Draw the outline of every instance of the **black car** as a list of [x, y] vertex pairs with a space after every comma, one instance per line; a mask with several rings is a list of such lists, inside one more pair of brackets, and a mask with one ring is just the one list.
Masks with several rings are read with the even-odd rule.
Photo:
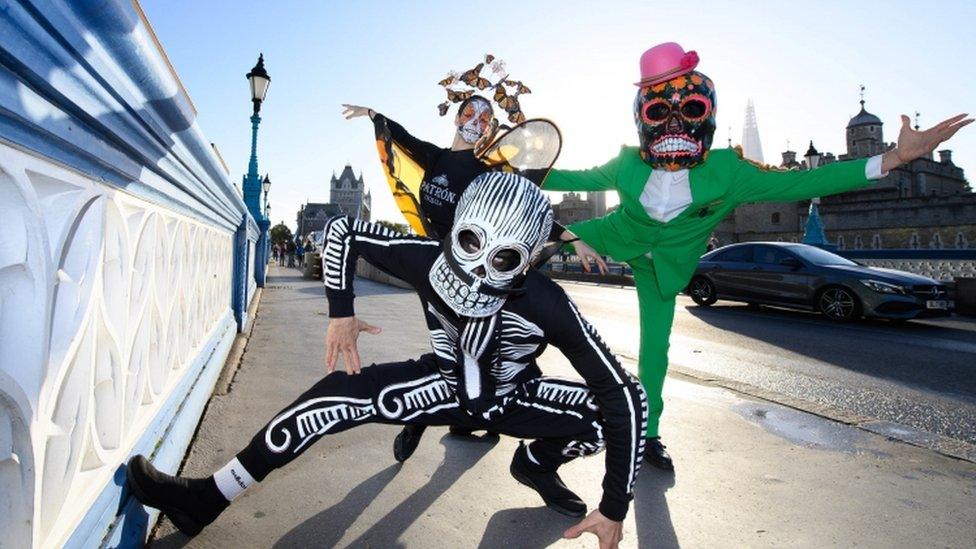
[[867, 267], [820, 248], [802, 244], [777, 242], [754, 242], [726, 246], [710, 252], [701, 257], [697, 270], [686, 291], [699, 306], [708, 306], [720, 299], [819, 311], [832, 320], [849, 321], [863, 316], [904, 320], [917, 318], [950, 315], [954, 305], [944, 284], [933, 279], [898, 270]]

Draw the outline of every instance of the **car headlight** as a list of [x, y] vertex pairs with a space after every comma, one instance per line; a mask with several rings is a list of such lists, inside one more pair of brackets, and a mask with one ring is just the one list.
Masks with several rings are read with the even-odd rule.
[[860, 280], [860, 282], [872, 290], [880, 293], [891, 294], [896, 294], [903, 295], [908, 293], [908, 289], [902, 286], [881, 281], [869, 279]]

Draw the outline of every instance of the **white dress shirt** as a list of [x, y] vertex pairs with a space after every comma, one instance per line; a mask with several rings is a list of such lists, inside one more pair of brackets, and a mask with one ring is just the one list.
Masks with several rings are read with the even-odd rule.
[[[680, 215], [691, 204], [692, 200], [688, 169], [674, 171], [658, 170], [652, 170], [640, 197], [640, 201], [649, 216], [655, 220], [666, 223]], [[888, 174], [881, 171], [882, 155], [877, 155], [868, 159], [865, 169], [865, 175], [867, 179], [872, 180], [880, 179]]]

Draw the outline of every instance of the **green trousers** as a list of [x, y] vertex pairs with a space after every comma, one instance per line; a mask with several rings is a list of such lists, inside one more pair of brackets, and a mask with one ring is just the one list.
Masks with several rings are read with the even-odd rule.
[[[633, 270], [638, 300], [640, 324], [640, 340], [638, 366], [638, 375], [648, 397], [648, 417], [646, 437], [658, 437], [658, 427], [663, 408], [662, 392], [668, 365], [669, 340], [673, 321], [675, 305], [675, 295], [663, 298], [659, 292], [653, 262], [645, 255], [626, 262]], [[572, 225], [568, 228], [601, 255], [607, 255], [606, 248], [603, 239], [604, 232], [599, 229], [601, 219], [597, 218]]]

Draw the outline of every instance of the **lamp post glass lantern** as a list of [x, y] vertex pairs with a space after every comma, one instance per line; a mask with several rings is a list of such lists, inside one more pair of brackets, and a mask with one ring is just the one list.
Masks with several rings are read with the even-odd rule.
[[821, 157], [820, 153], [816, 150], [811, 140], [808, 150], [805, 155], [809, 169], [816, 169], [819, 165]]
[[261, 53], [256, 64], [246, 76], [250, 84], [251, 96], [255, 115], [259, 113], [261, 104], [264, 100], [271, 80], [264, 66], [263, 53]]

